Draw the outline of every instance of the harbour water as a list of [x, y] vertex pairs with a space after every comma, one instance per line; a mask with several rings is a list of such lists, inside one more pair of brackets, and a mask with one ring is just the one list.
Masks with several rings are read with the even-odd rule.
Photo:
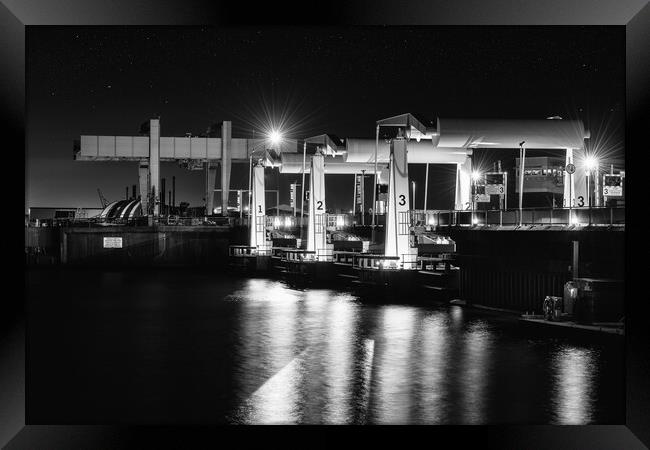
[[402, 424], [624, 424], [624, 358], [622, 337], [566, 336], [527, 325], [513, 318], [454, 306], [429, 304], [424, 299], [402, 298], [396, 293], [296, 287], [277, 279], [231, 277], [217, 272], [174, 269], [115, 271], [65, 268], [27, 271], [27, 410], [32, 423], [65, 423]]

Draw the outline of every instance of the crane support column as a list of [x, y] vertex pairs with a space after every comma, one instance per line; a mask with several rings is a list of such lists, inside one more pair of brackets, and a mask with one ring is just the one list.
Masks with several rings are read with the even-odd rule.
[[388, 205], [386, 217], [385, 256], [399, 257], [401, 263], [405, 263], [405, 255], [410, 255], [417, 252], [417, 248], [410, 248], [409, 238], [410, 228], [409, 205], [409, 188], [407, 154], [407, 140], [401, 133], [391, 141], [390, 150], [389, 177]]
[[455, 210], [462, 210], [466, 209], [467, 205], [471, 203], [471, 178], [472, 164], [471, 159], [468, 155], [462, 164], [457, 164], [455, 203]]
[[159, 216], [160, 208], [160, 127], [160, 123], [159, 119], [150, 119], [150, 141], [149, 164], [149, 192], [153, 193], [153, 214], [155, 217]]
[[252, 198], [252, 202], [250, 228], [250, 246], [255, 247], [259, 250], [264, 250], [268, 248], [266, 240], [265, 193], [264, 168], [261, 164], [257, 164], [253, 169]]
[[142, 160], [139, 164], [139, 170], [138, 168], [139, 177], [139, 181], [141, 201], [142, 213], [145, 217], [148, 213], [149, 187], [149, 165], [146, 160]]
[[[564, 201], [564, 206], [567, 207], [574, 206], [575, 190], [573, 180], [573, 176], [565, 170], [563, 173], [563, 181], [564, 191], [563, 195]], [[573, 159], [573, 149], [569, 148], [566, 150], [565, 165], [574, 164]]]
[[222, 208], [222, 215], [226, 217], [228, 213], [227, 208], [229, 194], [231, 167], [231, 154], [230, 156], [232, 145], [232, 125], [231, 121], [224, 121], [222, 124], [222, 132], [221, 141], [222, 145], [221, 164], [221, 190], [222, 198], [221, 202]]
[[318, 257], [320, 252], [322, 256], [327, 248], [327, 239], [326, 220], [327, 222], [325, 199], [324, 159], [320, 151], [316, 151], [318, 152], [312, 157], [310, 175], [309, 221], [308, 224], [308, 230], [307, 251], [315, 251]]

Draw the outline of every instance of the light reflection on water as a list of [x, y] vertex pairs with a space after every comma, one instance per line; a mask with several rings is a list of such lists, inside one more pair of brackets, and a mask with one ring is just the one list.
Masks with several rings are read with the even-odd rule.
[[376, 375], [371, 386], [371, 404], [377, 422], [390, 424], [405, 423], [409, 422], [410, 401], [412, 384], [409, 375], [411, 369], [412, 349], [416, 311], [407, 306], [391, 306], [383, 307], [381, 338], [375, 351], [377, 362], [375, 369]]
[[[619, 342], [557, 337], [511, 320], [456, 306], [412, 305], [397, 292], [388, 303], [375, 301], [370, 295], [326, 289], [295, 289], [279, 281], [264, 279], [221, 278], [212, 274], [150, 272], [95, 276], [73, 272], [43, 274], [30, 296], [32, 330], [44, 330], [31, 338], [30, 348], [43, 363], [29, 375], [42, 391], [63, 393], [48, 405], [71, 403], [71, 409], [94, 410], [93, 420], [106, 417], [145, 417], [152, 423], [177, 421], [231, 423], [377, 424], [381, 423], [446, 424], [506, 423], [532, 424], [624, 423], [623, 349]], [[49, 286], [62, 286], [80, 283], [80, 287], [56, 305], [49, 301]], [[70, 363], [70, 371], [48, 371], [43, 368], [56, 367], [62, 359]], [[95, 289], [94, 298], [79, 293]], [[77, 358], [81, 348], [85, 358]]]
[[[427, 424], [446, 423], [473, 424], [490, 423], [488, 408], [490, 402], [508, 402], [497, 398], [491, 389], [493, 352], [499, 352], [499, 342], [488, 319], [466, 318], [466, 310], [457, 306], [441, 308], [400, 305], [382, 305], [364, 304], [352, 294], [327, 290], [296, 290], [276, 281], [253, 279], [246, 281], [244, 288], [229, 296], [229, 300], [241, 303], [238, 355], [241, 405], [231, 419], [237, 423], [312, 423], [335, 424], [358, 423], [396, 424], [417, 423]], [[555, 423], [570, 424], [591, 423], [595, 351], [574, 346], [561, 348], [551, 356], [549, 397]]]
[[594, 380], [597, 370], [595, 366], [596, 354], [595, 350], [563, 345], [553, 356], [552, 362], [553, 374], [553, 391], [552, 400], [555, 416], [553, 422], [560, 424], [569, 424], [574, 425], [592, 422], [593, 403], [594, 399], [593, 394]]
[[[248, 280], [245, 288], [229, 297], [241, 303], [238, 355], [241, 405], [232, 420], [237, 423], [312, 423], [335, 424], [359, 423], [398, 424], [414, 423], [431, 424], [443, 423], [480, 424], [490, 423], [488, 403], [508, 401], [492, 389], [492, 355], [500, 351], [498, 338], [489, 319], [469, 319], [461, 307], [440, 308], [415, 306], [362, 304], [353, 294], [324, 290], [294, 290], [279, 282], [264, 280]], [[549, 394], [556, 423], [591, 423], [591, 401], [595, 355], [593, 350], [576, 347], [563, 347], [552, 355], [549, 369], [552, 381]], [[527, 367], [523, 370], [541, 370]]]

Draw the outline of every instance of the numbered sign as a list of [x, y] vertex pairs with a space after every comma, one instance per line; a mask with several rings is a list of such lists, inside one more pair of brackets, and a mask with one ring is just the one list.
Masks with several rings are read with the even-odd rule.
[[478, 203], [485, 202], [490, 202], [490, 195], [488, 194], [475, 194], [474, 197], [474, 201]]
[[610, 174], [605, 174], [603, 177], [603, 196], [612, 197], [620, 197], [623, 195], [622, 186], [622, 176], [619, 174], [614, 175]]
[[492, 173], [485, 173], [485, 194], [492, 195], [505, 195], [505, 173], [496, 172]]

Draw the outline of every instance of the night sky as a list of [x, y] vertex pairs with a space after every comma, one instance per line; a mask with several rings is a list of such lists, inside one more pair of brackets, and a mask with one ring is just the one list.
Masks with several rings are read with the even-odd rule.
[[[625, 72], [624, 27], [415, 27], [317, 28], [101, 27], [27, 27], [27, 190], [29, 206], [99, 207], [98, 187], [109, 201], [124, 198], [126, 185], [138, 184], [136, 163], [73, 161], [73, 141], [82, 134], [137, 135], [141, 123], [160, 114], [162, 136], [201, 135], [212, 124], [225, 120], [233, 121], [233, 137], [249, 137], [272, 124], [283, 123], [288, 136], [297, 139], [324, 133], [345, 137], [374, 137], [375, 120], [410, 111], [428, 120], [440, 117], [479, 118], [544, 118], [558, 114], [566, 119], [581, 118], [592, 134], [591, 145], [623, 162]], [[187, 201], [193, 206], [203, 205], [203, 172], [190, 172], [172, 163], [162, 163], [161, 177], [177, 180], [176, 202]], [[432, 167], [430, 174], [429, 208], [449, 208], [453, 198], [453, 167]], [[351, 208], [353, 176], [326, 176], [328, 208]], [[268, 190], [280, 183], [281, 203], [288, 203], [288, 184], [301, 176], [268, 175]], [[233, 165], [231, 188], [248, 188], [248, 166]], [[411, 173], [418, 185], [418, 204], [423, 199], [424, 167], [411, 165]], [[503, 166], [513, 166], [515, 154]], [[373, 194], [368, 184], [368, 200]]]

